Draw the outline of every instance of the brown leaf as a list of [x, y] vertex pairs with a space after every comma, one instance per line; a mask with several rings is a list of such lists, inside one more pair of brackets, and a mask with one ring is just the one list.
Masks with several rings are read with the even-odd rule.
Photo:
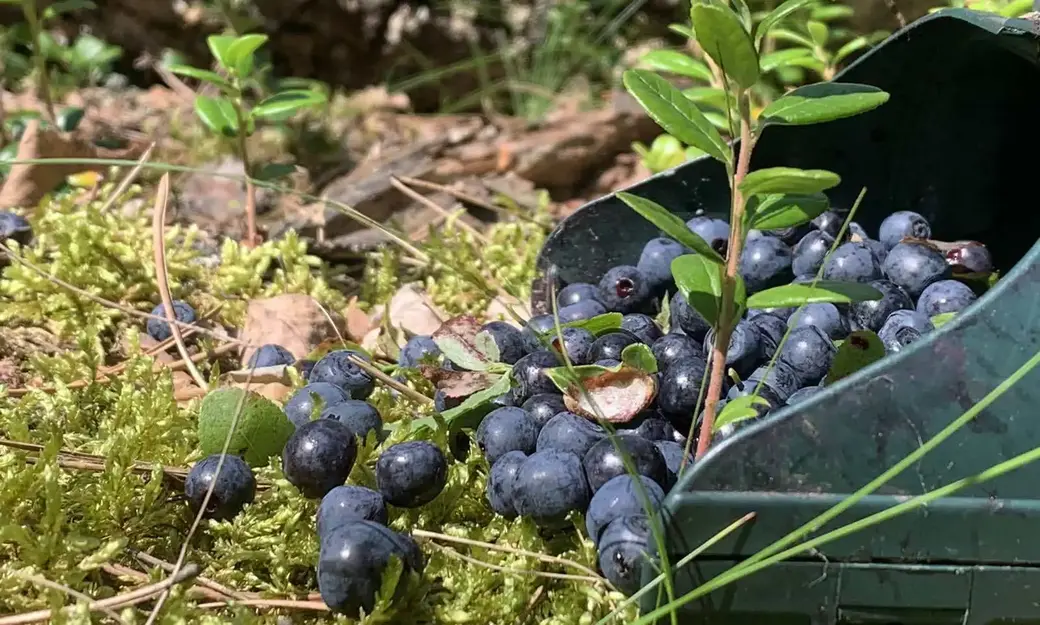
[[357, 296], [353, 296], [344, 310], [343, 315], [345, 319], [347, 337], [359, 343], [360, 343], [364, 337], [374, 326], [373, 321], [367, 313], [362, 310], [358, 304], [358, 300]]
[[[97, 164], [17, 164], [13, 165], [0, 191], [0, 208], [35, 206], [45, 195], [60, 186], [69, 175], [85, 171], [105, 172], [109, 166]], [[39, 120], [32, 120], [27, 124], [19, 143], [16, 158], [22, 160], [49, 158], [82, 158], [135, 159], [143, 153], [143, 146], [132, 146], [126, 149], [116, 150], [101, 148], [74, 136], [49, 129], [40, 129]]]
[[390, 300], [385, 315], [389, 317], [390, 324], [405, 331], [411, 335], [431, 335], [441, 325], [443, 318], [423, 293], [415, 287], [406, 285], [400, 288]]
[[[584, 380], [585, 387], [606, 420], [612, 423], [627, 423], [651, 404], [656, 394], [656, 382], [654, 377], [642, 371], [626, 367], [616, 372], [607, 372]], [[571, 411], [591, 419], [598, 419], [592, 403], [591, 405], [579, 388], [573, 387], [564, 395], [565, 406]]]
[[490, 387], [499, 379], [499, 375], [482, 372], [464, 371], [454, 371], [428, 365], [421, 365], [420, 371], [424, 377], [430, 381], [449, 398], [464, 398]]
[[477, 343], [477, 335], [482, 325], [476, 317], [469, 315], [464, 315], [447, 320], [432, 335], [433, 339], [447, 358], [456, 364], [468, 369], [475, 370], [486, 368], [492, 361]]
[[[269, 298], [251, 300], [248, 304], [246, 321], [240, 338], [257, 346], [270, 343], [281, 345], [297, 358], [304, 358], [323, 341], [337, 339], [338, 335], [319, 303], [307, 294], [285, 294]], [[242, 365], [248, 363], [254, 348], [247, 348], [242, 355]], [[334, 323], [342, 325], [343, 320], [337, 313], [329, 311]]]

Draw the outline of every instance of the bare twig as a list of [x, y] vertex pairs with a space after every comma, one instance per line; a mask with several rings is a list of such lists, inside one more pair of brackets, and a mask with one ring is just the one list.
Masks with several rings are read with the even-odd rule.
[[107, 212], [138, 176], [140, 172], [149, 159], [157, 143], [152, 142], [143, 153], [137, 164], [132, 168], [111, 193], [100, 210], [102, 212]]
[[546, 562], [573, 568], [581, 571], [592, 577], [599, 577], [595, 571], [577, 562], [560, 557], [480, 541], [437, 533], [419, 529], [413, 529], [411, 533], [415, 536], [439, 541], [456, 543], [533, 558]]
[[534, 223], [536, 220], [525, 215], [519, 214], [515, 214], [509, 210], [448, 186], [416, 178], [404, 176], [396, 177], [403, 183], [413, 187], [423, 188], [430, 191], [439, 192], [450, 195], [459, 201], [468, 204], [493, 212], [506, 216], [519, 218]]
[[321, 611], [329, 611], [328, 605], [321, 601], [287, 600], [283, 599], [247, 599], [245, 600], [237, 600], [205, 603], [199, 604], [195, 607], [203, 609], [224, 608], [238, 605], [245, 606], [302, 610]]
[[[390, 175], [390, 181], [392, 186], [400, 191], [410, 198], [429, 208], [435, 212], [446, 217], [451, 216], [451, 211], [444, 208], [432, 200], [420, 194], [403, 183], [396, 176]], [[471, 234], [486, 246], [489, 242], [486, 236], [471, 225], [460, 218], [457, 222], [459, 226]]]
[[[27, 575], [16, 571], [16, 575], [36, 585], [41, 586], [64, 593], [76, 599], [92, 604], [97, 603], [94, 598], [62, 584], [49, 580], [41, 576], [35, 575]], [[101, 607], [98, 611], [103, 611], [106, 615], [122, 625], [128, 625], [124, 619], [110, 607]]]
[[[240, 601], [258, 598], [251, 593], [242, 593], [229, 588], [200, 575], [196, 577], [195, 582], [199, 585], [204, 587], [217, 594], [223, 596], [215, 598], [231, 598]], [[133, 555], [137, 559], [146, 565], [159, 567], [168, 572], [176, 570], [174, 564], [155, 557], [145, 552], [130, 548], [129, 550]]]
[[[146, 582], [150, 580], [148, 574], [120, 564], [105, 564], [101, 566], [102, 570], [111, 575], [118, 578], [130, 578], [140, 581]], [[219, 592], [215, 592], [197, 583], [188, 589], [188, 593], [193, 596], [202, 597], [211, 600], [224, 600], [228, 598]]]

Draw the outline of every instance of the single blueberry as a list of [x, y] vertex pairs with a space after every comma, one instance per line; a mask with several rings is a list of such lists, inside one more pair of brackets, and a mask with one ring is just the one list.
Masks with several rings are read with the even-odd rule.
[[960, 241], [952, 248], [946, 252], [946, 258], [952, 269], [959, 273], [988, 273], [993, 271], [994, 267], [991, 255], [987, 247], [980, 243], [973, 241]]
[[824, 387], [818, 385], [814, 386], [808, 386], [800, 389], [788, 397], [786, 404], [789, 406], [793, 406], [799, 403], [806, 401], [823, 390], [824, 390]]
[[943, 313], [959, 312], [975, 301], [977, 297], [971, 288], [960, 282], [953, 280], [943, 280], [934, 283], [925, 288], [920, 297], [917, 304], [917, 310], [930, 318]]
[[598, 286], [587, 283], [579, 282], [570, 284], [560, 289], [557, 295], [557, 304], [560, 308], [576, 304], [587, 301], [593, 301], [601, 304]]
[[[552, 346], [558, 351], [566, 354], [572, 365], [581, 365], [588, 364], [591, 360], [591, 350], [596, 339], [594, 335], [584, 328], [572, 327], [564, 327], [559, 335], [552, 338]], [[560, 343], [561, 336], [563, 340], [562, 349]]]
[[675, 362], [660, 374], [658, 388], [657, 404], [662, 413], [672, 421], [676, 418], [681, 425], [683, 419], [688, 419], [692, 418], [700, 393], [702, 383], [705, 379], [707, 364], [703, 357], [698, 356], [686, 358]]
[[772, 368], [765, 366], [760, 367], [740, 383], [733, 386], [727, 398], [732, 399], [742, 393], [733, 394], [739, 388], [750, 388], [753, 393], [760, 383], [774, 391], [781, 403], [786, 401], [790, 395], [799, 389], [803, 385], [800, 374], [781, 361], [777, 361]]
[[588, 356], [589, 361], [596, 361], [605, 359], [620, 360], [623, 351], [627, 346], [641, 342], [636, 335], [624, 330], [617, 330], [603, 335], [596, 339], [591, 345]]
[[703, 340], [705, 335], [711, 327], [701, 314], [692, 307], [681, 293], [677, 293], [670, 299], [670, 328], [671, 332], [681, 331], [688, 336], [699, 341]]
[[778, 356], [778, 362], [784, 364], [797, 374], [803, 385], [818, 383], [829, 369], [837, 350], [836, 346], [823, 330], [816, 326], [808, 325], [792, 329]]
[[511, 451], [501, 456], [491, 467], [486, 484], [486, 497], [493, 511], [509, 519], [514, 519], [517, 515], [515, 491], [515, 480], [521, 466], [527, 458], [527, 455], [519, 451]]
[[595, 361], [593, 364], [597, 366], [608, 368], [612, 368], [617, 366], [621, 364], [621, 360], [606, 358]]
[[654, 342], [651, 349], [660, 370], [665, 370], [669, 368], [676, 362], [693, 357], [700, 358], [703, 353], [703, 347], [701, 343], [686, 335], [673, 333], [669, 333]]
[[849, 306], [848, 316], [852, 330], [866, 330], [877, 332], [891, 313], [897, 310], [909, 309], [913, 308], [913, 302], [905, 290], [888, 280], [874, 280], [868, 284], [882, 294], [882, 298], [878, 300], [866, 300], [853, 302]]
[[552, 449], [537, 452], [526, 459], [518, 469], [513, 484], [513, 496], [517, 514], [531, 519], [536, 523], [544, 526], [555, 526], [563, 524], [568, 513], [585, 509], [589, 502], [590, 493], [580, 457], [570, 452]]
[[579, 321], [584, 321], [606, 313], [607, 309], [600, 302], [593, 300], [586, 300], [574, 304], [559, 308], [558, 315], [561, 324]]
[[498, 362], [513, 364], [526, 354], [526, 343], [521, 330], [504, 321], [491, 321], [482, 326], [480, 332], [486, 332], [492, 339], [499, 351]]
[[350, 395], [340, 387], [324, 382], [304, 385], [291, 396], [284, 406], [284, 413], [297, 428], [311, 421], [316, 412], [320, 415], [323, 410], [335, 404], [350, 399]]
[[829, 210], [822, 213], [813, 219], [811, 223], [815, 228], [827, 234], [833, 238], [837, 237], [841, 229], [844, 219], [841, 215], [834, 211]]
[[[668, 473], [670, 485], [674, 485], [677, 481], [681, 471], [684, 471], [693, 465], [694, 461], [693, 457], [686, 453], [685, 444], [674, 441], [655, 441], [654, 443], [664, 459]], [[683, 461], [685, 457], [685, 468], [683, 468]]]
[[855, 237], [861, 240], [865, 240], [870, 238], [868, 234], [864, 228], [857, 222], [849, 222], [848, 233], [851, 237]]
[[730, 233], [730, 226], [728, 222], [723, 220], [704, 216], [699, 216], [691, 219], [686, 222], [687, 228], [702, 239], [713, 249], [722, 256], [725, 257], [728, 249], [728, 241]]
[[590, 448], [583, 458], [583, 464], [590, 489], [594, 493], [612, 478], [626, 473], [622, 452], [627, 455], [637, 474], [649, 478], [664, 488], [668, 487], [667, 476], [667, 468], [663, 458], [653, 442], [632, 433], [623, 433], [611, 438], [604, 438]]
[[878, 260], [879, 266], [883, 266], [883, 264], [888, 255], [889, 250], [881, 242], [874, 239], [868, 239], [870, 238], [860, 241], [872, 251]]
[[627, 314], [622, 318], [621, 329], [631, 333], [637, 337], [644, 344], [651, 345], [663, 335], [661, 330], [650, 316], [638, 313]]
[[297, 361], [294, 355], [282, 346], [274, 344], [265, 344], [258, 348], [251, 356], [247, 364], [248, 368], [257, 367], [255, 368], [283, 365], [292, 365]]
[[791, 318], [788, 323], [792, 329], [797, 327], [814, 326], [819, 328], [833, 340], [838, 340], [847, 337], [850, 331], [848, 321], [838, 308], [834, 304], [827, 302], [815, 302], [817, 303], [806, 304], [798, 315]]
[[540, 349], [544, 349], [550, 344], [549, 342], [555, 333], [555, 320], [552, 314], [544, 314], [542, 315], [537, 315], [528, 320], [522, 331], [522, 335], [524, 338], [526, 353], [532, 353]]
[[[763, 341], [761, 332], [758, 327], [745, 320], [740, 320], [732, 331], [726, 357], [726, 366], [735, 370], [740, 377], [745, 376], [755, 369], [763, 357]], [[706, 356], [710, 356], [714, 347], [715, 333], [713, 329], [705, 336], [704, 351]]]
[[562, 412], [566, 412], [567, 410], [561, 394], [542, 393], [534, 395], [523, 402], [522, 407], [537, 425], [539, 430], [553, 417]]
[[[748, 380], [734, 385], [728, 392], [726, 397], [723, 401], [728, 402], [740, 397], [751, 395], [755, 395], [767, 401], [769, 405], [754, 405], [753, 409], [758, 413], [757, 417], [761, 417], [774, 409], [783, 406], [786, 398], [770, 386], [765, 384], [759, 385], [757, 381], [752, 381]], [[721, 413], [723, 405], [721, 400], [716, 411], [716, 417]]]
[[293, 365], [303, 380], [306, 380], [309, 376], [313, 368], [317, 361], [309, 359], [298, 359]]
[[363, 444], [370, 432], [375, 432], [378, 441], [383, 439], [383, 422], [377, 409], [370, 404], [360, 400], [348, 399], [326, 407], [320, 414], [320, 418], [330, 419], [344, 423], [359, 439], [359, 443]]
[[762, 358], [767, 360], [771, 358], [782, 340], [788, 329], [786, 320], [778, 315], [770, 313], [765, 313], [749, 317], [748, 323], [755, 326], [760, 332], [762, 351]]
[[521, 404], [534, 395], [543, 393], [560, 394], [559, 390], [549, 377], [545, 373], [546, 369], [562, 366], [562, 364], [555, 354], [546, 350], [537, 350], [523, 357], [514, 364], [511, 373], [512, 379], [515, 384], [513, 388], [514, 402]]
[[320, 359], [312, 370], [308, 379], [309, 383], [325, 382], [333, 384], [344, 389], [355, 399], [366, 399], [374, 389], [374, 382], [370, 375], [349, 359], [353, 356], [363, 360], [368, 360], [364, 355], [356, 351], [343, 349], [330, 352]]
[[635, 480], [631, 475], [623, 474], [611, 479], [601, 486], [591, 498], [586, 515], [586, 529], [591, 540], [598, 545], [602, 530], [614, 520], [624, 516], [640, 514], [651, 514], [659, 507], [665, 496], [663, 489], [651, 479], [643, 476], [637, 476], [643, 488], [651, 510], [647, 510]]
[[13, 239], [23, 246], [29, 245], [32, 239], [32, 231], [31, 226], [27, 220], [19, 215], [6, 211], [0, 211], [0, 243]]
[[287, 480], [299, 489], [304, 496], [310, 498], [321, 498], [335, 487], [344, 484], [353, 467], [357, 456], [357, 447], [355, 435], [346, 425], [329, 419], [319, 419], [299, 426], [284, 447], [282, 456], [283, 472]]
[[774, 229], [765, 231], [765, 235], [776, 237], [789, 246], [793, 246], [809, 232], [815, 229], [811, 224], [801, 224], [803, 225]]
[[421, 568], [421, 560], [417, 563], [418, 551], [411, 540], [379, 524], [368, 521], [354, 521], [342, 525], [329, 533], [322, 541], [317, 570], [318, 584], [322, 599], [331, 610], [355, 619], [363, 610], [367, 615], [373, 611], [383, 574], [392, 556], [401, 559], [407, 569]]
[[[164, 321], [154, 318], [156, 316], [168, 319], [165, 310], [164, 305], [160, 303], [151, 312], [152, 318], [148, 319], [146, 326], [147, 333], [157, 341], [164, 341], [168, 339], [173, 335], [168, 321]], [[179, 300], [173, 300], [173, 307], [176, 320], [186, 324], [195, 322], [196, 318], [196, 313], [193, 307], [185, 301]]]
[[606, 434], [602, 427], [586, 418], [571, 412], [561, 412], [548, 421], [542, 428], [537, 437], [536, 448], [538, 452], [552, 450], [571, 452], [582, 459], [591, 447], [604, 438]]
[[793, 250], [792, 270], [795, 276], [815, 276], [824, 263], [826, 256], [834, 242], [833, 237], [825, 232], [818, 230], [810, 230], [795, 246]]
[[898, 211], [891, 214], [883, 220], [879, 229], [878, 239], [887, 249], [891, 250], [905, 238], [929, 239], [932, 234], [929, 222], [920, 214], [910, 211]]
[[224, 461], [217, 474], [221, 454], [213, 454], [195, 463], [189, 472], [185, 482], [184, 492], [193, 512], [197, 514], [202, 507], [203, 501], [211, 485], [213, 490], [205, 509], [204, 516], [219, 520], [229, 520], [242, 511], [245, 505], [253, 502], [257, 483], [249, 466], [241, 457], [229, 454], [224, 456]]
[[[650, 441], [662, 441], [685, 442], [685, 436], [677, 431], [671, 423], [664, 419], [656, 416], [639, 417], [626, 425], [630, 426], [635, 425], [629, 431]], [[651, 415], [656, 413], [645, 413]]]
[[928, 285], [946, 279], [951, 275], [952, 271], [943, 254], [927, 245], [916, 243], [900, 243], [891, 249], [883, 265], [883, 269], [889, 280], [903, 288], [911, 298], [917, 299]]
[[823, 271], [822, 278], [827, 280], [864, 283], [883, 278], [880, 262], [872, 250], [865, 244], [861, 242], [848, 242], [839, 246], [827, 260]]
[[316, 520], [318, 537], [323, 537], [344, 524], [355, 521], [369, 521], [385, 525], [388, 521], [388, 515], [384, 499], [380, 493], [366, 487], [351, 485], [333, 487], [322, 499], [317, 511]]
[[621, 265], [612, 268], [607, 271], [599, 282], [600, 300], [609, 311], [615, 311], [625, 313], [641, 311], [651, 301], [651, 288], [649, 280], [636, 267], [628, 265]]
[[522, 408], [512, 407], [502, 407], [494, 410], [487, 414], [481, 422], [476, 432], [476, 441], [490, 464], [494, 464], [499, 458], [511, 451], [520, 451], [527, 455], [534, 452], [539, 433], [539, 426]]
[[739, 268], [749, 294], [782, 284], [787, 282], [791, 276], [792, 256], [791, 248], [778, 238], [772, 237], [762, 237], [753, 241], [748, 242], [741, 255]]
[[376, 464], [376, 477], [377, 487], [387, 502], [398, 507], [415, 508], [429, 503], [441, 493], [447, 481], [447, 461], [442, 451], [430, 442], [418, 440], [395, 444], [383, 451]]
[[905, 347], [915, 342], [928, 332], [935, 328], [929, 317], [915, 310], [897, 310], [890, 315], [878, 333], [887, 353], [895, 353], [900, 351]]
[[674, 240], [666, 237], [657, 237], [647, 242], [643, 248], [636, 267], [647, 279], [652, 290], [661, 290], [674, 283], [671, 271], [671, 264], [674, 259], [685, 254], [692, 254], [691, 250]]
[[628, 597], [634, 594], [642, 587], [641, 574], [645, 563], [652, 563], [650, 544], [651, 532], [648, 517], [641, 514], [620, 517], [611, 522], [602, 532], [597, 555], [599, 568], [605, 578], [616, 588]]
[[399, 366], [409, 368], [415, 368], [424, 362], [436, 363], [443, 354], [431, 336], [425, 335], [417, 335], [408, 340], [400, 352], [398, 356], [397, 362]]
[[[783, 307], [779, 308], [773, 308], [751, 309], [747, 311], [747, 317], [749, 320], [761, 314], [771, 314], [779, 317], [787, 321], [797, 309], [797, 307]], [[795, 278], [794, 282], [799, 282], [799, 278]], [[810, 282], [812, 278], [810, 275]]]

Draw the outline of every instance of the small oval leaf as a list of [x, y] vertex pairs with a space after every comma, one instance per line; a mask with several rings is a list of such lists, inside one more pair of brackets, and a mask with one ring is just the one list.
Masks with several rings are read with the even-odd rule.
[[704, 51], [742, 88], [747, 89], [758, 83], [760, 73], [758, 54], [751, 38], [741, 21], [740, 17], [727, 5], [705, 2], [705, 0], [694, 0], [691, 10], [691, 20], [697, 40]]
[[756, 406], [771, 407], [770, 401], [756, 395], [744, 395], [728, 401], [716, 417], [712, 427], [713, 432], [717, 432], [727, 425], [741, 421], [757, 418], [760, 413]]
[[251, 110], [251, 116], [255, 118], [283, 119], [298, 110], [324, 103], [326, 99], [323, 93], [314, 91], [294, 90], [278, 93], [264, 100]]
[[815, 285], [807, 283], [794, 283], [761, 291], [750, 296], [747, 301], [747, 307], [754, 309], [796, 307], [810, 303], [849, 303], [882, 299], [882, 294], [876, 289], [866, 284], [861, 283], [819, 280]]
[[774, 167], [753, 171], [746, 176], [739, 186], [740, 191], [748, 198], [755, 195], [770, 194], [809, 194], [818, 193], [838, 185], [842, 179], [836, 174], [825, 170], [807, 170], [784, 167]]
[[651, 69], [676, 74], [709, 82], [713, 79], [711, 71], [706, 64], [685, 54], [671, 50], [654, 50], [646, 54], [640, 59], [643, 65]]
[[762, 123], [782, 125], [803, 125], [821, 123], [854, 116], [875, 109], [889, 100], [889, 93], [872, 86], [852, 83], [819, 83], [798, 88], [774, 101], [761, 112], [759, 118]]
[[238, 126], [234, 105], [226, 99], [200, 95], [195, 98], [195, 111], [204, 124], [214, 132], [229, 137], [236, 135]]
[[813, 194], [780, 194], [764, 196], [759, 196], [761, 200], [752, 211], [751, 228], [762, 230], [770, 230], [798, 226], [809, 222], [829, 208], [828, 198], [822, 192]]
[[232, 85], [224, 78], [215, 72], [186, 65], [174, 64], [170, 64], [167, 68], [172, 73], [196, 79], [205, 82], [216, 85], [226, 90], [233, 90]]
[[215, 60], [224, 68], [229, 70], [233, 68], [233, 64], [228, 62], [228, 54], [230, 47], [237, 38], [233, 36], [221, 35], [212, 35], [207, 38], [207, 44]]
[[564, 327], [571, 327], [584, 329], [596, 336], [610, 332], [621, 328], [623, 317], [622, 313], [612, 312], [598, 315], [589, 319], [579, 320], [561, 324]]
[[769, 31], [780, 23], [790, 15], [813, 2], [813, 0], [787, 0], [772, 10], [759, 24], [755, 32], [755, 37], [754, 42], [756, 47], [760, 46], [762, 39], [768, 35]]
[[726, 261], [700, 237], [692, 232], [680, 218], [653, 201], [625, 192], [618, 192], [616, 196], [643, 217], [662, 230], [665, 234], [713, 262], [721, 265]]
[[886, 353], [883, 342], [874, 332], [867, 330], [858, 330], [853, 332], [842, 343], [834, 357], [830, 368], [825, 377], [824, 385], [830, 385], [856, 372], [885, 357]]
[[254, 54], [268, 39], [267, 35], [259, 34], [246, 34], [235, 39], [228, 48], [226, 54], [226, 59], [230, 67], [234, 68], [237, 73], [240, 77], [245, 77], [252, 71]]
[[652, 352], [650, 346], [642, 343], [636, 343], [627, 346], [622, 350], [621, 359], [623, 365], [629, 367], [642, 371], [649, 374], [658, 373], [658, 367], [657, 362]]
[[715, 326], [719, 320], [722, 289], [722, 265], [711, 263], [700, 255], [683, 255], [674, 259], [671, 264], [671, 270], [679, 291], [686, 298], [688, 303], [711, 325]]

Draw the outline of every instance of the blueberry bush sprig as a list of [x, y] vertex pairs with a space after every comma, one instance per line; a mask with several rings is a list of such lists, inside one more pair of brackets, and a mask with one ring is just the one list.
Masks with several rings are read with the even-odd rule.
[[[762, 41], [786, 16], [808, 4], [809, 0], [786, 0], [755, 25], [743, 0], [734, 1], [736, 9], [721, 0], [692, 0], [690, 34], [717, 70], [724, 96], [723, 109], [729, 136], [739, 138], [739, 144], [730, 145], [698, 104], [658, 74], [644, 69], [627, 70], [622, 77], [626, 88], [664, 130], [687, 145], [698, 148], [726, 166], [731, 188], [730, 223], [716, 234], [707, 221], [704, 227], [690, 228], [667, 209], [647, 199], [620, 192], [618, 196], [633, 209], [694, 253], [677, 257], [670, 263], [677, 287], [690, 306], [712, 327], [708, 384], [696, 455], [701, 456], [708, 448], [733, 346], [729, 342], [746, 308], [796, 307], [809, 303], [842, 303], [878, 299], [880, 295], [871, 285], [854, 282], [821, 281], [768, 288], [773, 285], [741, 275], [741, 256], [750, 230], [762, 231], [803, 226], [826, 212], [830, 204], [823, 192], [840, 184], [840, 177], [831, 171], [776, 167], [750, 171], [751, 152], [764, 129], [771, 125], [809, 125], [853, 116], [879, 107], [888, 100], [888, 94], [874, 87], [860, 84], [822, 83], [800, 87], [775, 100], [755, 115], [752, 109], [753, 95], [764, 79]], [[751, 406], [734, 405], [733, 410], [752, 410]]]
[[279, 163], [256, 164], [250, 159], [247, 147], [247, 139], [255, 130], [258, 122], [283, 122], [298, 111], [324, 104], [327, 98], [323, 91], [291, 88], [279, 91], [253, 104], [247, 100], [257, 75], [256, 53], [269, 37], [259, 34], [246, 34], [239, 36], [215, 35], [207, 38], [207, 43], [221, 73], [182, 64], [171, 64], [167, 68], [174, 73], [193, 78], [217, 87], [221, 94], [213, 96], [200, 93], [195, 97], [194, 108], [199, 118], [210, 131], [233, 141], [233, 148], [244, 166], [246, 174], [246, 210], [247, 226], [246, 243], [251, 246], [257, 244], [255, 179], [263, 181], [272, 180], [291, 173], [293, 169], [290, 165]]

